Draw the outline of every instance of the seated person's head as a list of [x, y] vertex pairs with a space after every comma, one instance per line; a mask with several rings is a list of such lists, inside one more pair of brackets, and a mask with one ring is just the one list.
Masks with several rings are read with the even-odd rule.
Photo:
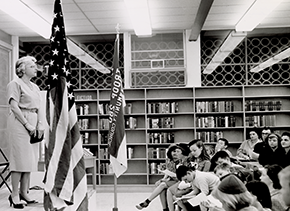
[[215, 147], [215, 152], [217, 152], [221, 150], [227, 149], [227, 148], [229, 144], [228, 140], [224, 138], [219, 138]]
[[281, 144], [281, 137], [277, 134], [275, 133], [271, 133], [266, 137], [265, 141], [267, 146], [273, 150], [277, 150], [275, 149], [280, 148], [282, 147]]
[[247, 191], [247, 189], [241, 180], [237, 177], [231, 174], [228, 174], [230, 175], [224, 177], [218, 187], [218, 188], [214, 189], [212, 193], [211, 194], [216, 198], [223, 204], [223, 208], [227, 211], [235, 210], [239, 210], [243, 208], [248, 207], [251, 205], [253, 198], [251, 194]]
[[231, 166], [227, 163], [220, 163], [222, 164], [217, 165], [214, 170], [214, 172], [220, 179], [227, 175], [231, 173]]
[[290, 133], [288, 132], [284, 132], [283, 134], [282, 132], [281, 140], [281, 144], [282, 146], [286, 151], [290, 149]]
[[280, 180], [279, 182], [278, 174], [282, 169], [282, 167], [276, 164], [272, 164], [274, 165], [267, 165], [265, 166], [265, 170], [262, 171], [261, 180], [261, 181], [265, 183], [269, 186], [273, 186], [274, 189], [281, 189]]
[[194, 167], [190, 167], [182, 165], [178, 167], [176, 171], [176, 175], [178, 179], [178, 180], [183, 181], [189, 183], [193, 181], [195, 176], [195, 169]]
[[287, 166], [278, 174], [280, 181], [282, 187], [280, 191], [282, 195], [283, 200], [286, 205], [290, 207], [290, 166]]
[[220, 151], [216, 153], [212, 158], [212, 159], [217, 165], [223, 163], [229, 163], [227, 164], [231, 165], [231, 162], [230, 157], [226, 151]]
[[272, 204], [270, 192], [268, 187], [265, 183], [258, 181], [251, 181], [247, 183], [246, 186], [248, 190], [257, 200], [261, 205], [263, 208], [267, 208], [271, 209], [272, 208]]
[[265, 127], [262, 129], [261, 136], [262, 138], [265, 142], [266, 137], [271, 133], [272, 133], [271, 129], [269, 127]]
[[210, 160], [210, 157], [207, 152], [204, 146], [203, 141], [198, 139], [193, 139], [195, 140], [190, 141], [188, 145], [189, 148], [191, 152], [192, 156], [196, 157], [194, 158], [199, 158], [201, 160]]
[[169, 147], [167, 153], [167, 157], [171, 160], [182, 159], [182, 157], [188, 156], [190, 152], [190, 151], [187, 144], [185, 143], [176, 143], [178, 144], [174, 144], [170, 146]]

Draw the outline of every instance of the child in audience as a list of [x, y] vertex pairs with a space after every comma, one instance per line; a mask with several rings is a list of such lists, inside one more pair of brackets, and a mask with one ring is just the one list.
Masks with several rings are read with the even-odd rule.
[[205, 172], [209, 171], [211, 163], [210, 162], [210, 157], [208, 154], [202, 141], [198, 139], [196, 139], [189, 142], [188, 146], [191, 152], [191, 155], [195, 158], [194, 162], [196, 170], [197, 168], [199, 171], [203, 171]]
[[265, 140], [265, 144], [264, 148], [261, 149], [260, 152], [258, 159], [259, 163], [263, 166], [268, 165], [277, 164], [281, 166], [284, 161], [284, 150], [281, 145], [281, 138], [278, 134], [272, 133], [268, 135]]
[[287, 207], [283, 201], [281, 191], [280, 192], [281, 188], [280, 182], [278, 177], [278, 173], [282, 170], [282, 167], [276, 164], [273, 165], [265, 166], [265, 168], [262, 172], [261, 181], [265, 183], [269, 187], [272, 203], [272, 211], [277, 211], [286, 210]]
[[[204, 172], [197, 170], [193, 167], [183, 166], [179, 166], [176, 171], [177, 178], [181, 181], [184, 181], [188, 183], [191, 183], [192, 188], [191, 192], [187, 194], [182, 196], [184, 198], [188, 198], [193, 197], [197, 195], [201, 192], [205, 194], [205, 195], [209, 195], [218, 185], [220, 181], [220, 180], [217, 176], [212, 173], [208, 172]], [[180, 207], [182, 207], [182, 211], [186, 211], [193, 208], [188, 202], [181, 200], [177, 202]]]
[[280, 180], [281, 186], [282, 186], [281, 191], [282, 198], [286, 206], [288, 206], [287, 211], [290, 211], [290, 165], [286, 167], [281, 171], [280, 171], [278, 175]]
[[254, 199], [254, 202], [251, 204], [254, 206], [259, 210], [267, 211], [271, 211], [272, 205], [270, 192], [268, 186], [264, 183], [260, 181], [251, 181], [247, 183], [246, 186], [249, 192], [253, 195]]
[[219, 138], [215, 147], [215, 153], [222, 150], [222, 151], [226, 151], [229, 155], [229, 157], [233, 157], [231, 152], [227, 149], [229, 144], [229, 141], [227, 139], [223, 138]]
[[284, 132], [281, 137], [282, 137], [282, 139], [281, 144], [284, 149], [284, 159], [283, 159], [284, 161], [282, 165], [282, 167], [286, 167], [286, 166], [290, 165], [290, 133], [288, 132]]
[[229, 175], [222, 179], [220, 183], [217, 188], [215, 188], [211, 194], [213, 196], [221, 202], [225, 211], [258, 211], [258, 209], [251, 205], [253, 201], [253, 197], [247, 189], [243, 182], [237, 177], [233, 174], [229, 174]]
[[[167, 175], [163, 175], [165, 176], [160, 180], [159, 180], [155, 183], [156, 187], [148, 198], [143, 202], [137, 205], [136, 204], [136, 208], [140, 210], [147, 207], [153, 199], [154, 200], [159, 194], [161, 202], [164, 211], [167, 211], [168, 209], [166, 198], [166, 194], [167, 188], [178, 182], [177, 178], [175, 177], [173, 178]], [[169, 158], [169, 162], [167, 164], [167, 169], [174, 173], [176, 172], [176, 167], [179, 163], [183, 163], [184, 161], [188, 159], [189, 152], [190, 152], [187, 144], [183, 143], [177, 143], [179, 144], [174, 144], [169, 147], [167, 153], [167, 157]]]

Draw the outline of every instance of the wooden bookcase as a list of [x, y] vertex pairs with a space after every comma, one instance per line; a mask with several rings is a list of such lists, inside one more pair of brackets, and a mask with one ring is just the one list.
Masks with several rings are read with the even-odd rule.
[[[128, 154], [128, 170], [118, 178], [118, 184], [131, 185], [153, 185], [162, 175], [156, 169], [165, 162], [166, 150], [171, 143], [188, 142], [195, 138], [201, 138], [206, 145], [214, 145], [219, 136], [227, 138], [230, 142], [230, 150], [234, 151], [247, 137], [247, 129], [256, 126], [263, 127], [266, 123], [279, 133], [290, 130], [290, 86], [239, 86], [235, 87], [153, 88], [143, 88], [125, 89], [126, 110], [124, 115]], [[98, 185], [113, 185], [114, 177], [110, 170], [106, 139], [108, 132], [108, 109], [110, 90], [105, 89], [95, 90], [75, 90], [76, 104], [84, 147], [89, 149], [96, 157], [97, 175], [96, 181]], [[93, 181], [91, 172], [87, 172], [89, 182]], [[253, 123], [249, 124], [249, 119], [254, 119]]]

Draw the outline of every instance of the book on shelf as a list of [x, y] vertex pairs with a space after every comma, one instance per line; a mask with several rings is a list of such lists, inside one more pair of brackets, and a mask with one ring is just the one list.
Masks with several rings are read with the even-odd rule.
[[218, 132], [212, 131], [203, 131], [201, 132], [197, 132], [197, 139], [199, 139], [206, 143], [214, 142], [218, 142], [216, 141], [220, 138], [223, 138], [223, 132], [221, 131], [216, 131]]
[[178, 111], [178, 102], [150, 102], [148, 103], [147, 104], [147, 112], [150, 113], [177, 113]]
[[272, 126], [276, 126], [276, 115], [255, 115], [253, 116], [246, 116], [245, 121], [246, 126], [253, 127], [257, 127]]
[[148, 118], [148, 122], [149, 128], [155, 129], [162, 128], [174, 128], [174, 117], [163, 117], [159, 118]]
[[147, 134], [149, 135], [149, 143], [174, 143], [174, 133], [170, 132], [162, 132], [158, 133], [151, 133]]
[[100, 119], [100, 125], [101, 127], [100, 128], [105, 130], [109, 130], [109, 119]]
[[126, 103], [125, 109], [124, 110], [125, 112], [123, 113], [128, 114], [132, 114], [132, 103]]
[[150, 148], [152, 147], [148, 148], [148, 158], [151, 159], [165, 159], [166, 157], [167, 148], [162, 148], [156, 147], [158, 148]]
[[233, 112], [234, 110], [234, 103], [231, 101], [198, 101], [195, 106], [196, 110], [197, 113], [201, 113], [216, 112]]
[[109, 114], [110, 110], [109, 112], [109, 104], [107, 103], [100, 103], [98, 106], [99, 114], [102, 115]]
[[130, 118], [125, 118], [125, 128], [134, 129], [138, 128], [137, 127], [137, 119], [133, 117], [128, 117]]
[[282, 105], [282, 101], [256, 101], [250, 100], [245, 102], [245, 111], [277, 111], [281, 110]]
[[196, 117], [196, 127], [205, 128], [225, 127], [234, 127], [236, 126], [235, 121], [236, 123], [236, 117], [234, 116], [208, 116], [206, 117]]
[[89, 148], [83, 148], [84, 156], [85, 157], [93, 157], [94, 155], [90, 150]]

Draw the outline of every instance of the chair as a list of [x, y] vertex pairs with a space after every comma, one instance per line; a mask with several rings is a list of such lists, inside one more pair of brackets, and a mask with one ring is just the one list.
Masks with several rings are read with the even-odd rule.
[[12, 192], [11, 189], [8, 184], [7, 181], [9, 178], [11, 174], [11, 172], [9, 170], [9, 162], [7, 158], [1, 148], [0, 147], [0, 152], [2, 156], [5, 159], [2, 161], [0, 161], [0, 176], [1, 180], [2, 180], [0, 184], [0, 188], [5, 184], [9, 190], [11, 192]]

